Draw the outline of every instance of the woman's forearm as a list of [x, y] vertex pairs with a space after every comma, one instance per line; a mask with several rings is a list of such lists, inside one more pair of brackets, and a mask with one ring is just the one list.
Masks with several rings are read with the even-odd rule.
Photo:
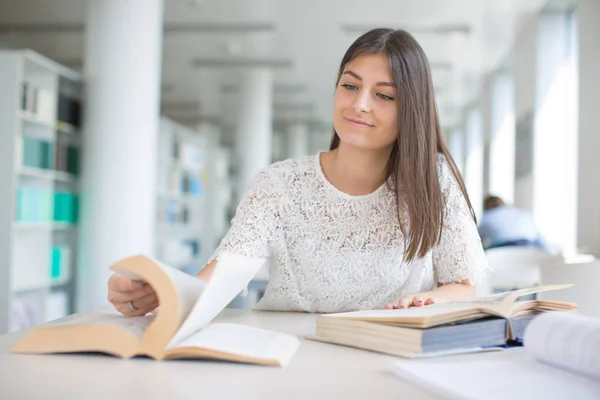
[[441, 285], [436, 288], [428, 293], [429, 297], [433, 298], [437, 302], [443, 302], [466, 299], [471, 298], [476, 296], [476, 286], [472, 285], [469, 280], [465, 280], [460, 283], [456, 283]]
[[212, 261], [203, 268], [195, 277], [205, 282], [208, 282], [212, 274], [217, 263], [217, 259], [215, 259]]

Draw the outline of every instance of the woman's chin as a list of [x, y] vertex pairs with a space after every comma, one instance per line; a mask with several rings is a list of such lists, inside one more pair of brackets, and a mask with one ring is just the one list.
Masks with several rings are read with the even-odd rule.
[[342, 145], [347, 146], [358, 149], [362, 149], [371, 151], [381, 149], [385, 147], [373, 140], [368, 135], [363, 132], [359, 133], [351, 132], [347, 132], [341, 135], [338, 133]]

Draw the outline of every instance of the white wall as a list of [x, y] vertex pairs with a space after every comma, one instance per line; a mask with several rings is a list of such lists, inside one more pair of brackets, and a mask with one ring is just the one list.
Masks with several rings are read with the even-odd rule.
[[465, 172], [464, 176], [468, 193], [478, 220], [481, 218], [482, 210], [482, 201], [484, 194], [484, 142], [484, 133], [482, 112], [480, 106], [474, 106], [467, 111], [466, 120], [466, 149]]
[[576, 89], [577, 83], [572, 48], [568, 31], [570, 20], [565, 13], [545, 13], [540, 16], [537, 42], [535, 114], [533, 147], [534, 151], [533, 164], [533, 211], [536, 222], [545, 238], [552, 244], [567, 252], [574, 251], [576, 243], [577, 154]]
[[489, 151], [489, 183], [488, 192], [498, 196], [512, 205], [514, 200], [515, 182], [515, 106], [514, 79], [513, 74], [508, 71], [502, 70], [493, 74], [491, 85], [491, 103]]
[[579, 21], [579, 92], [579, 159], [578, 222], [577, 241], [582, 250], [600, 256], [600, 138], [598, 100], [600, 93], [600, 45], [598, 41], [600, 36], [600, 26], [597, 22], [600, 18], [600, 2], [596, 0], [580, 0], [577, 14]]

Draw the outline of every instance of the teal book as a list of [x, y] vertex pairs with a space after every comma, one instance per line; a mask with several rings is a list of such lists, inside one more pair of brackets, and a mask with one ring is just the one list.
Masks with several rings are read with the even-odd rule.
[[70, 146], [69, 146], [67, 150], [67, 172], [68, 172], [74, 175], [78, 175], [79, 173], [79, 151], [76, 147]]
[[38, 139], [25, 136], [23, 139], [23, 147], [22, 162], [24, 166], [28, 167], [44, 169], [53, 169], [53, 145], [49, 142]]
[[61, 268], [62, 266], [62, 256], [63, 250], [59, 247], [53, 247], [51, 251], [51, 265], [50, 276], [52, 280], [56, 280], [60, 278], [62, 274]]

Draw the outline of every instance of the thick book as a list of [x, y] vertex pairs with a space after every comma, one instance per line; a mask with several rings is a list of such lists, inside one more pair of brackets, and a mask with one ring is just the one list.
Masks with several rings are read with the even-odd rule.
[[569, 287], [570, 285], [543, 286], [501, 293], [490, 296], [408, 309], [358, 311], [323, 315], [317, 318], [316, 334], [308, 339], [375, 351], [409, 358], [433, 356], [487, 350], [498, 350], [513, 345], [520, 345], [526, 328], [533, 318], [539, 314], [550, 311], [571, 311], [577, 308], [571, 303], [542, 300], [516, 301], [521, 297], [541, 292]]
[[156, 311], [143, 317], [128, 318], [114, 312], [102, 312], [78, 314], [37, 327], [29, 331], [11, 350], [18, 353], [54, 353], [99, 352], [123, 358], [146, 356], [157, 360], [179, 358], [202, 358], [265, 365], [284, 366], [289, 362], [299, 345], [298, 339], [292, 335], [236, 324], [211, 322], [246, 286], [266, 260], [224, 254], [219, 259], [211, 278], [207, 283], [145, 256], [134, 256], [113, 264], [111, 269], [129, 278], [148, 282], [158, 295], [160, 306]]
[[541, 315], [535, 318], [525, 331], [523, 349], [499, 354], [489, 354], [472, 357], [454, 357], [432, 360], [421, 360], [416, 363], [409, 360], [394, 360], [391, 364], [391, 370], [399, 378], [445, 398], [462, 399], [570, 399], [584, 400], [600, 399], [600, 319], [586, 316], [575, 313], [554, 312]]

